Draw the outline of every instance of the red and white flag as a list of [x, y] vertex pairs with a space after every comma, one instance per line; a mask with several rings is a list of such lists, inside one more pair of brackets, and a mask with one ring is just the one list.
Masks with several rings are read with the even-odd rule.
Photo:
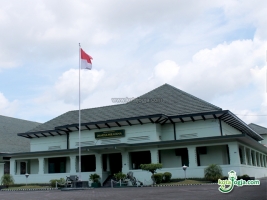
[[91, 60], [94, 59], [89, 55], [84, 52], [82, 48], [81, 49], [81, 69], [87, 69], [91, 70], [92, 68], [92, 64]]

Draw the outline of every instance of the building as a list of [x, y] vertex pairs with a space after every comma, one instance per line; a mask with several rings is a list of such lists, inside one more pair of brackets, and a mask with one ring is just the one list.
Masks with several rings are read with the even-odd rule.
[[19, 132], [25, 132], [30, 130], [34, 128], [40, 124], [40, 123], [24, 120], [9, 117], [3, 116], [0, 115], [0, 176], [1, 178], [3, 174], [9, 174], [9, 168], [10, 170], [9, 161], [9, 157], [3, 157], [2, 155], [7, 153], [11, 153], [26, 152], [30, 151], [30, 140], [22, 137], [18, 137], [17, 134]]
[[[132, 171], [137, 179], [147, 182], [151, 181], [151, 174], [140, 169], [140, 164], [153, 163], [163, 163], [163, 168], [161, 172], [171, 172], [174, 178], [184, 177], [182, 166], [187, 164], [187, 177], [203, 177], [205, 167], [211, 164], [217, 164], [221, 166], [225, 177], [230, 170], [235, 170], [238, 175], [248, 174], [257, 178], [267, 176], [267, 148], [259, 142], [267, 143], [262, 136], [228, 110], [224, 110], [167, 84], [165, 84], [153, 90], [128, 103], [82, 110], [81, 115], [81, 155], [81, 169], [82, 180], [88, 180], [90, 173], [96, 173], [100, 175], [102, 184], [111, 174], [121, 171], [125, 173]], [[78, 174], [78, 165], [79, 161], [78, 152], [78, 111], [69, 111], [27, 132], [19, 131], [18, 136], [30, 139], [30, 151], [8, 154], [4, 155], [10, 158], [10, 172], [17, 183], [25, 183], [25, 173], [29, 173], [28, 182], [36, 183], [47, 182], [52, 179], [63, 178], [69, 175]]]
[[250, 123], [248, 126], [253, 130], [259, 134], [263, 139], [264, 140], [260, 141], [260, 143], [267, 147], [267, 128], [263, 127], [253, 123]]

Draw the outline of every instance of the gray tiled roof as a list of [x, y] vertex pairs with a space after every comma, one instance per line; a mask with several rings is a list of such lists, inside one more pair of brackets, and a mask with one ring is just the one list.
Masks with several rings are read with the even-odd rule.
[[40, 123], [29, 121], [13, 118], [0, 115], [0, 153], [4, 153], [8, 152], [12, 153], [17, 152], [23, 152], [30, 151], [30, 140], [22, 137], [17, 136], [18, 131], [19, 132], [25, 132], [35, 127], [40, 124]]
[[[81, 123], [96, 122], [100, 121], [117, 119], [134, 117], [157, 114], [176, 115], [190, 114], [204, 112], [215, 111], [222, 110], [222, 109], [207, 102], [191, 95], [172, 86], [167, 84], [161, 86], [139, 97], [139, 99], [143, 101], [149, 99], [162, 99], [162, 102], [156, 102], [142, 103], [134, 101], [128, 103], [94, 108], [87, 109], [81, 110]], [[70, 111], [55, 118], [45, 123], [40, 125], [29, 132], [34, 132], [50, 130], [54, 130], [55, 127], [78, 123], [78, 110], [74, 111]]]
[[263, 127], [253, 123], [250, 123], [248, 126], [257, 133], [261, 135], [263, 134], [267, 134], [267, 128]]

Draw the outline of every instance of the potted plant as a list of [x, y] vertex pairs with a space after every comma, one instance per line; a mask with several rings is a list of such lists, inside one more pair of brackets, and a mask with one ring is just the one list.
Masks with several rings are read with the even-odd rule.
[[99, 182], [100, 176], [98, 174], [94, 173], [95, 174], [91, 174], [89, 177], [89, 180], [92, 181], [91, 186], [92, 187], [96, 188], [101, 186], [100, 181]]
[[126, 174], [125, 174], [121, 172], [117, 172], [119, 173], [116, 173], [115, 172], [114, 177], [118, 183], [117, 182], [116, 186], [124, 186], [128, 183], [124, 183], [125, 177], [126, 179]]
[[1, 178], [1, 184], [4, 185], [7, 189], [9, 186], [10, 185], [14, 184], [14, 180], [12, 176], [13, 175], [8, 174], [4, 174]]

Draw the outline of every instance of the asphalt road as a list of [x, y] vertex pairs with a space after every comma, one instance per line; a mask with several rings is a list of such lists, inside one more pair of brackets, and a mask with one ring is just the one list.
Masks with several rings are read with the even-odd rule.
[[67, 191], [54, 190], [50, 191], [20, 191], [6, 192], [0, 191], [0, 200], [83, 200], [87, 199], [94, 200], [131, 200], [167, 200], [171, 199], [176, 200], [197, 200], [195, 199], [211, 200], [267, 200], [267, 178], [261, 180], [261, 186], [251, 186], [235, 187], [232, 192], [227, 194], [223, 194], [218, 191], [218, 185], [208, 185], [186, 186], [159, 187], [125, 188], [100, 188], [87, 190]]

